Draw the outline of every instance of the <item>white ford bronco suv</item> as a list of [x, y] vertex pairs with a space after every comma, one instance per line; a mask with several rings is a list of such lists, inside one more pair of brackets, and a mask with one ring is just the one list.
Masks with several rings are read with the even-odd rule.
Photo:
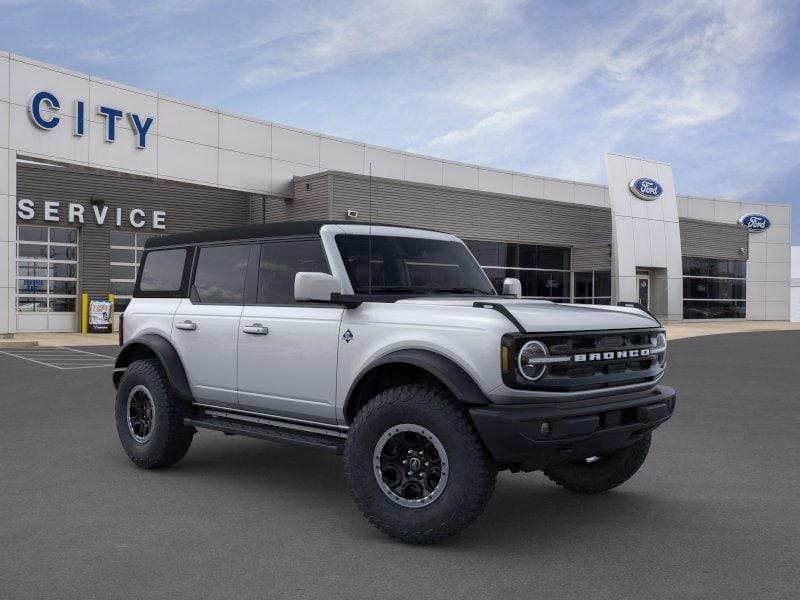
[[497, 470], [542, 471], [554, 482], [577, 493], [598, 493], [621, 485], [641, 467], [651, 445], [651, 432], [674, 413], [675, 390], [660, 384], [666, 361], [666, 337], [659, 321], [638, 307], [560, 304], [520, 298], [520, 280], [506, 279], [500, 296], [464, 243], [452, 235], [412, 228], [331, 222], [283, 222], [152, 238], [147, 241], [132, 300], [124, 313], [120, 333], [122, 346], [112, 378], [116, 387], [116, 425], [124, 450], [136, 465], [149, 469], [176, 464], [186, 453], [198, 428], [289, 443], [344, 454], [345, 472], [356, 503], [373, 525], [396, 539], [421, 544], [440, 541], [463, 529], [481, 513], [493, 492]]

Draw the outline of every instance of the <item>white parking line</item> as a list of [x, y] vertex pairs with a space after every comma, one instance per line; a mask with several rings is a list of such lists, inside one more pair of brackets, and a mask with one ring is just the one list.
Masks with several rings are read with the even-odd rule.
[[116, 358], [108, 355], [91, 352], [75, 348], [63, 347], [56, 347], [65, 350], [69, 350], [75, 352], [107, 358], [113, 360]]
[[34, 348], [0, 351], [1, 354], [18, 358], [41, 365], [63, 370], [68, 370], [103, 367], [113, 367], [116, 357], [67, 347], [52, 347], [50, 348]]
[[30, 358], [26, 356], [22, 356], [14, 354], [4, 351], [0, 351], [0, 354], [15, 357], [35, 363], [46, 366], [52, 367], [63, 370], [63, 368], [55, 365]]

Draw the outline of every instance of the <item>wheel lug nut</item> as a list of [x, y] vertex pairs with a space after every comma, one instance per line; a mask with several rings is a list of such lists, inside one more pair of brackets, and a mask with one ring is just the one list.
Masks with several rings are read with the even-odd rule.
[[408, 476], [412, 476], [414, 474], [410, 471], [407, 472]]
[[407, 464], [408, 461], [407, 460], [403, 460], [402, 463], [402, 464], [406, 465], [404, 464]]

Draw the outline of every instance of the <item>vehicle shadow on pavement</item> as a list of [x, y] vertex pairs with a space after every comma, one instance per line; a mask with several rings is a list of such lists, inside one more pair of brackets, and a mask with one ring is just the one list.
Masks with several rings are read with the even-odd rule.
[[[202, 497], [221, 489], [244, 507], [254, 501], [264, 512], [289, 515], [298, 510], [324, 529], [324, 534], [346, 539], [398, 546], [396, 542], [384, 536], [367, 523], [354, 504], [348, 490], [341, 457], [322, 454], [315, 451], [255, 440], [222, 436], [202, 431], [184, 460], [174, 467], [160, 471], [145, 472], [131, 467], [147, 478], [154, 476], [151, 485], [187, 490]], [[652, 491], [646, 491], [646, 484], [625, 486], [598, 496], [578, 495], [559, 488], [540, 473], [517, 473], [500, 472], [494, 495], [483, 515], [463, 533], [434, 547], [443, 550], [449, 548], [490, 550], [501, 553], [522, 546], [539, 546], [551, 553], [561, 548], [568, 550], [576, 544], [604, 543], [614, 537], [625, 539], [626, 532], [670, 528], [681, 515], [681, 509]], [[694, 518], [708, 525], [708, 518], [695, 512]], [[120, 455], [114, 460], [124, 467], [127, 459]]]

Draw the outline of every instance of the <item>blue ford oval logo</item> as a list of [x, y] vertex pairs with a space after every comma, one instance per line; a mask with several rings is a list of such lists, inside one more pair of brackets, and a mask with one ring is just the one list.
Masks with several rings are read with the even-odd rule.
[[768, 217], [765, 216], [758, 213], [748, 213], [739, 217], [738, 222], [740, 225], [746, 228], [752, 233], [759, 233], [767, 230], [771, 226], [771, 222]]
[[629, 181], [629, 188], [634, 195], [643, 200], [649, 201], [658, 199], [661, 195], [663, 191], [662, 186], [654, 180], [647, 178], [640, 178]]

